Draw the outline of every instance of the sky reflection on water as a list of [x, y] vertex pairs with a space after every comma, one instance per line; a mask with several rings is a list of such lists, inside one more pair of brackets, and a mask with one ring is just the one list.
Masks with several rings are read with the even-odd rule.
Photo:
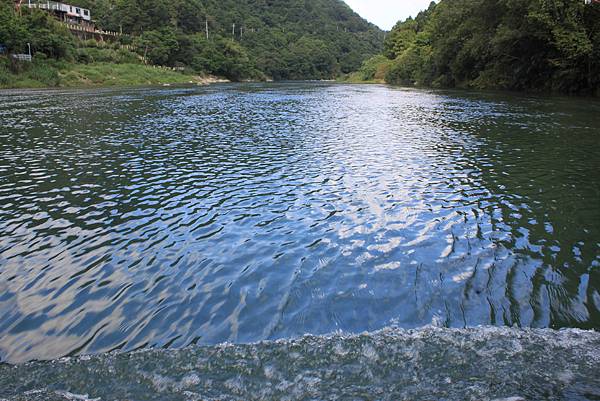
[[433, 323], [446, 326], [503, 325], [600, 328], [600, 178], [599, 103], [570, 99], [394, 89], [382, 86], [349, 86], [316, 84], [220, 85], [208, 88], [3, 92], [0, 114], [0, 359], [12, 361], [148, 347], [179, 347], [193, 343], [242, 342], [342, 331], [357, 332], [393, 325], [409, 328]]

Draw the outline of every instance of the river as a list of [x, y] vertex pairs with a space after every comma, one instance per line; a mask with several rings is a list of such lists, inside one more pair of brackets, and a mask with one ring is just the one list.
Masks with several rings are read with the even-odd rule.
[[600, 329], [600, 101], [497, 93], [413, 90], [388, 87], [309, 83], [277, 84], [237, 84], [202, 87], [0, 92], [0, 360], [12, 363], [109, 352], [297, 338], [305, 334], [358, 333], [388, 328], [503, 326]]

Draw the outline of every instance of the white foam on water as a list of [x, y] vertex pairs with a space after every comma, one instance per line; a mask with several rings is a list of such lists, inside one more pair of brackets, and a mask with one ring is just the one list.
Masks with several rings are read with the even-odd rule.
[[596, 373], [600, 358], [600, 334], [592, 331], [484, 327], [465, 329], [445, 329], [431, 326], [416, 330], [389, 328], [376, 332], [349, 335], [344, 333], [241, 345], [226, 344], [210, 347], [193, 347], [177, 350], [145, 350], [128, 353], [114, 353], [16, 365], [0, 365], [0, 398], [12, 401], [43, 401], [146, 400], [252, 400], [347, 399], [416, 400], [420, 399], [498, 401], [539, 400], [596, 400], [600, 398], [600, 376]]

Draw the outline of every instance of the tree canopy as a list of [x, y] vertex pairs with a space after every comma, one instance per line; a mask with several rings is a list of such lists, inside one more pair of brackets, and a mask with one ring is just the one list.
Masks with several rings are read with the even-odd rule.
[[37, 51], [43, 53], [49, 57], [60, 58], [67, 56], [75, 40], [67, 28], [57, 23], [55, 19], [48, 14], [43, 12], [26, 12], [21, 15], [19, 15], [12, 10], [12, 2], [4, 1], [0, 1], [0, 43], [7, 48], [9, 52], [16, 53], [27, 53], [27, 42]]
[[[367, 22], [350, 9], [342, 0], [73, 0], [77, 5], [91, 10], [92, 17], [102, 29], [130, 34], [137, 52], [153, 64], [190, 67], [198, 71], [222, 75], [232, 79], [257, 78], [262, 77], [280, 80], [291, 79], [329, 79], [358, 69], [364, 60], [382, 51], [384, 33], [374, 25]], [[17, 30], [23, 27], [22, 21], [7, 11], [10, 0], [1, 0], [6, 6], [0, 13], [0, 17], [13, 21], [19, 28], [6, 28], [11, 31], [3, 34], [4, 23], [0, 21], [0, 43], [9, 43]], [[21, 34], [17, 48], [27, 42]], [[24, 9], [24, 17], [37, 14]], [[205, 32], [208, 25], [208, 40]]]
[[[340, 72], [347, 73], [358, 69], [363, 60], [381, 51], [383, 32], [357, 15], [342, 0], [80, 0], [80, 4], [91, 9], [100, 26], [106, 29], [144, 36], [154, 31], [154, 36], [167, 38], [174, 35], [178, 38], [178, 47], [168, 46], [157, 60], [151, 53], [152, 61], [166, 65], [187, 64], [190, 56], [195, 53], [195, 66], [206, 68], [211, 72], [242, 76], [262, 73], [275, 79], [314, 79], [333, 78]], [[243, 69], [232, 74], [209, 58], [235, 58], [228, 63]], [[206, 41], [206, 24], [210, 38]], [[153, 48], [161, 48], [157, 42]]]
[[567, 93], [595, 94], [600, 87], [600, 4], [585, 5], [583, 1], [565, 0], [440, 0], [416, 17], [398, 23], [389, 35], [384, 45], [384, 54], [390, 62], [385, 75], [386, 82], [407, 85], [423, 85], [441, 87], [464, 87], [551, 91]]

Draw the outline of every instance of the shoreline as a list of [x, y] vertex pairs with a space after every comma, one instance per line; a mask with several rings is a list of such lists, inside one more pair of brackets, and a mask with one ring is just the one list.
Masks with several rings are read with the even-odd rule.
[[128, 63], [121, 64], [100, 62], [87, 64], [69, 63], [42, 63], [33, 63], [24, 71], [17, 74], [6, 71], [0, 82], [0, 90], [41, 89], [74, 89], [147, 86], [168, 86], [182, 84], [194, 84], [202, 86], [219, 83], [229, 83], [229, 79], [208, 74], [198, 74], [181, 72], [142, 64]]
[[[232, 81], [226, 78], [209, 74], [191, 74], [153, 66], [140, 64], [127, 64], [105, 63], [100, 62], [89, 64], [66, 64], [67, 68], [59, 71], [60, 79], [67, 79], [75, 74], [77, 80], [70, 83], [63, 82], [59, 85], [44, 85], [38, 82], [27, 86], [28, 79], [22, 79], [14, 85], [3, 85], [0, 79], [0, 91], [38, 90], [95, 89], [158, 87], [172, 87], [180, 85], [187, 85], [204, 86], [228, 83], [270, 83], [303, 82], [325, 83], [341, 85], [382, 85], [398, 89], [443, 92], [447, 91], [460, 93], [499, 94], [513, 97], [530, 96], [537, 98], [568, 98], [587, 99], [594, 102], [600, 101], [600, 92], [596, 95], [572, 94], [557, 92], [547, 92], [531, 90], [512, 90], [492, 88], [482, 88], [460, 87], [449, 88], [418, 85], [401, 85], [388, 83], [381, 79], [367, 80], [356, 80], [345, 77], [329, 80], [304, 80], [292, 81], [250, 80]], [[87, 77], [89, 70], [99, 68], [102, 73], [100, 80], [96, 73], [91, 77]], [[122, 76], [118, 74], [121, 70], [127, 70]], [[150, 76], [143, 74], [150, 72]], [[133, 67], [133, 71], [127, 71]]]
[[558, 92], [554, 92], [530, 90], [514, 90], [499, 88], [488, 87], [484, 88], [479, 88], [466, 86], [450, 87], [439, 87], [423, 85], [406, 85], [389, 83], [384, 80], [348, 80], [340, 79], [335, 82], [340, 84], [357, 85], [384, 85], [393, 88], [412, 90], [443, 92], [447, 91], [461, 93], [484, 93], [503, 94], [515, 96], [528, 96], [554, 98], [565, 98], [588, 99], [592, 101], [600, 101], [600, 88], [597, 94], [578, 94]]

